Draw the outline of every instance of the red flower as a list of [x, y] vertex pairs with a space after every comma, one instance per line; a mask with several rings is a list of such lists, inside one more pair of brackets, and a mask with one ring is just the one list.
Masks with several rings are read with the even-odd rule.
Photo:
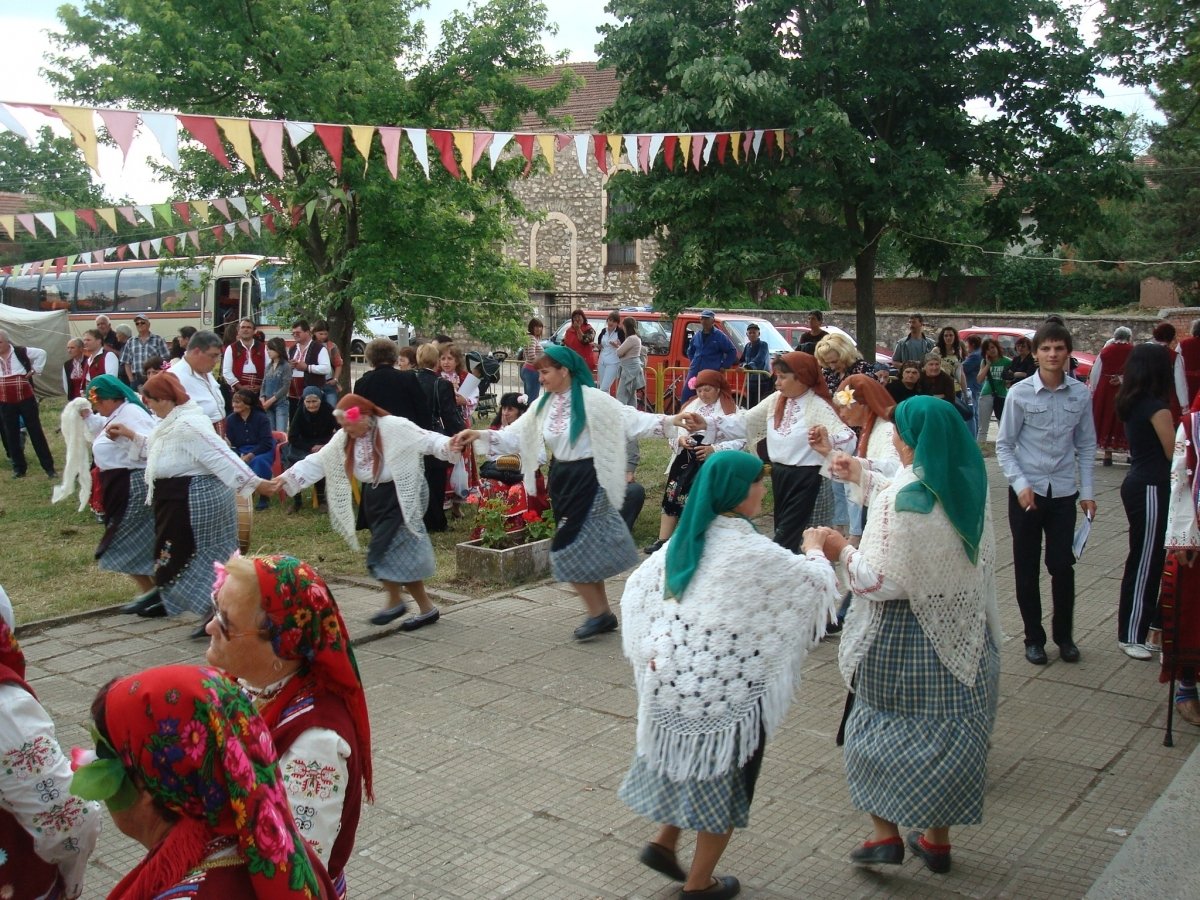
[[528, 508], [523, 514], [522, 517], [525, 522], [530, 523], [538, 521], [541, 519], [541, 515], [537, 512]]

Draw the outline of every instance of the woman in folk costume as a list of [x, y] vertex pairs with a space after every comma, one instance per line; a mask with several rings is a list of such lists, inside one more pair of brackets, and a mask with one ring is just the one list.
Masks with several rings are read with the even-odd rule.
[[147, 504], [153, 504], [155, 527], [155, 587], [122, 609], [148, 618], [190, 610], [206, 620], [192, 633], [192, 637], [205, 637], [204, 627], [211, 610], [211, 576], [213, 563], [227, 559], [237, 547], [237, 519], [236, 496], [258, 492], [267, 495], [276, 493], [272, 483], [259, 478], [217, 434], [209, 417], [191, 400], [173, 373], [152, 376], [142, 388], [146, 403], [160, 421], [148, 437], [119, 422], [105, 429], [112, 439], [125, 438], [134, 443], [139, 459], [146, 459]]
[[1116, 410], [1116, 399], [1126, 364], [1133, 347], [1131, 329], [1122, 326], [1115, 329], [1112, 341], [1105, 346], [1097, 356], [1087, 382], [1092, 392], [1093, 416], [1099, 448], [1104, 451], [1103, 464], [1111, 467], [1113, 450], [1122, 451], [1128, 446], [1123, 423]]
[[570, 582], [586, 605], [587, 619], [573, 634], [578, 641], [616, 630], [618, 622], [609, 605], [604, 580], [636, 564], [637, 554], [630, 532], [619, 515], [625, 492], [626, 440], [663, 435], [665, 426], [691, 420], [685, 413], [671, 417], [638, 412], [595, 388], [588, 363], [570, 348], [550, 344], [538, 361], [540, 384], [544, 392], [533, 411], [497, 431], [464, 430], [456, 438], [457, 446], [466, 447], [473, 441], [484, 439], [487, 453], [519, 453], [527, 491], [536, 493], [535, 475], [543, 446], [552, 454], [548, 491], [557, 528], [550, 550], [551, 571], [556, 580]]
[[372, 798], [372, 767], [370, 727], [365, 695], [344, 621], [328, 586], [310, 565], [291, 556], [234, 557], [224, 566], [218, 566], [207, 661], [237, 680], [270, 730], [278, 756], [278, 764], [293, 817], [307, 843], [328, 871], [340, 898], [346, 897], [345, 867], [353, 848], [364, 795]]
[[1197, 667], [1200, 663], [1200, 533], [1197, 526], [1200, 510], [1200, 462], [1197, 452], [1200, 440], [1200, 394], [1177, 427], [1170, 477], [1170, 495], [1165, 542], [1167, 553], [1159, 599], [1162, 648], [1162, 668], [1159, 679], [1164, 683], [1176, 678], [1175, 710], [1178, 715], [1192, 725], [1200, 725], [1200, 698], [1197, 691]]
[[[712, 874], [734, 828], [746, 827], [765, 745], [781, 725], [797, 687], [806, 653], [823, 635], [836, 599], [833, 574], [821, 553], [819, 531], [811, 528], [804, 538], [805, 555], [798, 556], [757, 533], [750, 519], [760, 514], [765, 490], [762, 461], [747, 453], [719, 453], [703, 465], [695, 481], [677, 529], [663, 551], [652, 556], [629, 577], [622, 600], [624, 653], [633, 666], [638, 699], [637, 747], [633, 763], [619, 794], [636, 813], [662, 824], [657, 834], [641, 851], [642, 863], [682, 883], [684, 898], [729, 898], [739, 893], [737, 878]], [[696, 849], [688, 872], [678, 864], [677, 845], [683, 828], [698, 831]]]
[[[823, 426], [833, 449], [848, 450], [854, 445], [854, 432], [841, 421], [831, 405], [831, 395], [815, 356], [794, 350], [777, 358], [773, 367], [776, 377], [776, 391], [750, 410], [740, 410], [731, 415], [714, 417], [712, 421], [729, 438], [744, 438], [748, 447], [755, 447], [763, 437], [772, 464], [771, 475], [775, 516], [775, 542], [799, 553], [803, 532], [814, 520], [814, 512], [823, 482], [820, 472], [824, 459], [809, 442], [820, 433], [814, 430]], [[833, 492], [826, 487], [831, 503]]]
[[832, 462], [834, 475], [858, 483], [869, 499], [871, 512], [859, 550], [835, 532], [824, 531], [825, 556], [845, 564], [855, 598], [839, 646], [839, 666], [855, 697], [845, 727], [845, 764], [852, 803], [872, 816], [874, 835], [850, 855], [856, 864], [900, 864], [905, 848], [897, 822], [918, 827], [908, 835], [907, 845], [936, 874], [950, 871], [950, 826], [981, 822], [989, 737], [994, 723], [999, 675], [998, 641], [1000, 633], [994, 583], [995, 545], [987, 512], [987, 477], [981, 454], [954, 406], [932, 396], [908, 399], [895, 409], [895, 445], [903, 467], [891, 480], [847, 456]]
[[731, 415], [738, 409], [725, 376], [717, 370], [702, 370], [695, 378], [694, 388], [697, 394], [683, 406], [683, 411], [704, 417], [704, 427], [695, 430], [675, 429], [668, 437], [673, 456], [667, 466], [658, 539], [643, 549], [649, 555], [661, 548], [671, 536], [678, 522], [692, 484], [703, 462], [718, 450], [740, 450], [746, 445], [742, 439], [728, 440], [710, 420], [719, 415]]
[[26, 659], [13, 633], [15, 626], [12, 606], [4, 589], [0, 586], [0, 758], [5, 762], [0, 768], [0, 898], [75, 898], [81, 895], [88, 861], [102, 826], [99, 805], [68, 795], [72, 767], [56, 741], [54, 724], [25, 680]]
[[145, 846], [149, 853], [110, 891], [109, 900], [157, 900], [161, 898], [295, 900], [333, 900], [335, 893], [328, 876], [297, 830], [282, 785], [270, 732], [240, 688], [213, 668], [176, 665], [153, 668], [114, 680], [100, 689], [91, 707], [96, 753], [79, 754], [70, 792], [80, 797], [104, 801], [118, 830]]
[[156, 423], [137, 395], [120, 380], [108, 375], [101, 375], [92, 379], [88, 387], [88, 397], [98, 416], [83, 411], [84, 424], [92, 436], [92, 457], [99, 470], [106, 529], [94, 554], [101, 569], [128, 574], [143, 593], [154, 588], [154, 513], [146, 503], [145, 460], [139, 459], [137, 445], [133, 439], [116, 435], [113, 425], [125, 425], [141, 438], [148, 438]]
[[[346, 394], [338, 403], [334, 414], [342, 427], [320, 450], [295, 463], [276, 480], [290, 496], [325, 478], [328, 508], [333, 528], [354, 550], [359, 548], [355, 527], [367, 527], [371, 535], [365, 560], [371, 576], [381, 581], [388, 595], [388, 605], [371, 616], [371, 624], [386, 625], [401, 617], [407, 610], [401, 591], [405, 588], [418, 605], [418, 613], [405, 619], [399, 627], [408, 632], [437, 622], [441, 612], [430, 602], [423, 581], [435, 573], [435, 555], [423, 522], [428, 490], [423, 459], [427, 455], [450, 461], [454, 459], [450, 438], [420, 428], [401, 416], [393, 416], [357, 394]], [[358, 480], [362, 492], [357, 524], [353, 507], [351, 478]]]

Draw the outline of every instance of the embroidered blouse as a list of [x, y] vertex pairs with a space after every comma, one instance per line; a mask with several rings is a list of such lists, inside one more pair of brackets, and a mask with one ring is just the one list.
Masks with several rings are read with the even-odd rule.
[[92, 449], [94, 464], [102, 471], [117, 469], [145, 469], [146, 459], [140, 456], [137, 442], [126, 437], [110, 438], [106, 432], [107, 425], [124, 424], [139, 435], [148, 436], [153, 430], [156, 421], [150, 414], [133, 403], [126, 401], [119, 406], [108, 419], [92, 413], [83, 422], [92, 436]]

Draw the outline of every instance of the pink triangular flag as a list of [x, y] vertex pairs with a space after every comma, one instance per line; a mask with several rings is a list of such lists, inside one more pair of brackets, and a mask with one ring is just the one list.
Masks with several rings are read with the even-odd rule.
[[123, 152], [123, 162], [127, 160], [128, 154], [139, 119], [138, 112], [111, 109], [99, 109], [97, 111], [110, 134]]
[[32, 236], [37, 237], [36, 225], [36, 221], [32, 213], [21, 213], [16, 215], [17, 220]]
[[637, 148], [636, 152], [637, 160], [637, 167], [641, 172], [645, 173], [649, 171], [649, 152], [651, 137], [650, 135], [643, 134], [637, 136], [636, 142]]
[[219, 163], [224, 167], [231, 170], [231, 165], [224, 150], [215, 118], [208, 116], [198, 116], [178, 115], [178, 120], [191, 135], [202, 144]]
[[226, 220], [230, 220], [231, 216], [227, 200], [223, 198], [216, 198], [211, 201], [212, 205], [223, 215]]
[[482, 132], [476, 131], [474, 134], [474, 142], [471, 155], [471, 165], [473, 169], [478, 163], [483, 153], [490, 145], [494, 136], [494, 132]]
[[250, 124], [251, 131], [258, 138], [265, 161], [278, 177], [283, 178], [284, 174], [282, 147], [284, 128], [283, 122], [278, 120], [265, 120], [251, 119]]
[[398, 175], [398, 154], [402, 133], [402, 128], [381, 126], [378, 129], [385, 154], [386, 165], [394, 180]]
[[[134, 216], [134, 210], [132, 206], [123, 206], [116, 208], [120, 215], [128, 221], [130, 225], [137, 226], [137, 222]], [[148, 220], [152, 226], [154, 223], [153, 216], [150, 216]]]
[[198, 252], [201, 248], [197, 230], [192, 230], [187, 233], [187, 238], [194, 246]]

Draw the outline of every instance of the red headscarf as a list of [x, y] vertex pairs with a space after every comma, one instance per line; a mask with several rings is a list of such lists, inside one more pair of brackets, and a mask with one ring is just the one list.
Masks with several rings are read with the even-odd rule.
[[11, 603], [4, 589], [0, 586], [0, 667], [6, 667], [23, 682], [26, 670], [26, 660], [14, 634], [12, 625], [13, 619]]
[[696, 387], [704, 385], [716, 388], [719, 392], [722, 411], [728, 415], [736, 411], [737, 405], [733, 398], [730, 387], [724, 375], [718, 370], [705, 369], [699, 372], [695, 378]]
[[[347, 630], [339, 609], [326, 584], [310, 565], [290, 556], [253, 557], [260, 591], [261, 606], [268, 619], [267, 631], [276, 656], [285, 660], [303, 660], [318, 684], [345, 701], [354, 725], [354, 740], [353, 752], [360, 758], [367, 797], [373, 801], [373, 784], [370, 727], [365, 694]], [[288, 703], [277, 700], [275, 707], [282, 710]], [[296, 678], [298, 686], [304, 679]]]
[[147, 379], [142, 388], [143, 395], [156, 400], [170, 400], [179, 406], [191, 399], [176, 376], [170, 372], [162, 372]]
[[839, 386], [839, 392], [849, 389], [853, 392], [855, 401], [864, 404], [868, 409], [868, 416], [862, 427], [856, 454], [860, 458], [866, 456], [867, 445], [872, 431], [878, 419], [889, 420], [895, 407], [895, 401], [884, 387], [872, 377], [864, 374], [855, 374], [844, 379]]
[[[352, 422], [364, 415], [371, 416], [377, 419], [389, 415], [389, 413], [361, 395], [350, 393], [340, 399], [334, 409], [345, 414], [337, 419], [341, 422]], [[374, 462], [373, 481], [378, 481], [378, 476], [383, 460], [382, 442], [378, 430], [373, 431]], [[354, 452], [355, 440], [347, 435], [345, 454], [345, 469], [350, 480], [354, 479]]]
[[125, 769], [160, 803], [180, 817], [166, 837], [108, 895], [123, 900], [148, 900], [174, 885], [203, 860], [207, 844], [218, 836], [236, 836], [257, 898], [287, 898], [312, 900], [323, 895], [305, 843], [295, 829], [276, 763], [276, 753], [269, 731], [239, 687], [212, 668], [177, 665], [154, 668], [114, 681], [106, 691], [102, 722], [97, 722]]
[[[793, 351], [782, 355], [775, 361], [782, 364], [795, 378], [828, 403], [831, 399], [830, 391], [821, 373], [820, 365], [813, 355], [800, 351]], [[776, 402], [774, 422], [776, 429], [781, 425], [784, 413], [785, 402]]]

